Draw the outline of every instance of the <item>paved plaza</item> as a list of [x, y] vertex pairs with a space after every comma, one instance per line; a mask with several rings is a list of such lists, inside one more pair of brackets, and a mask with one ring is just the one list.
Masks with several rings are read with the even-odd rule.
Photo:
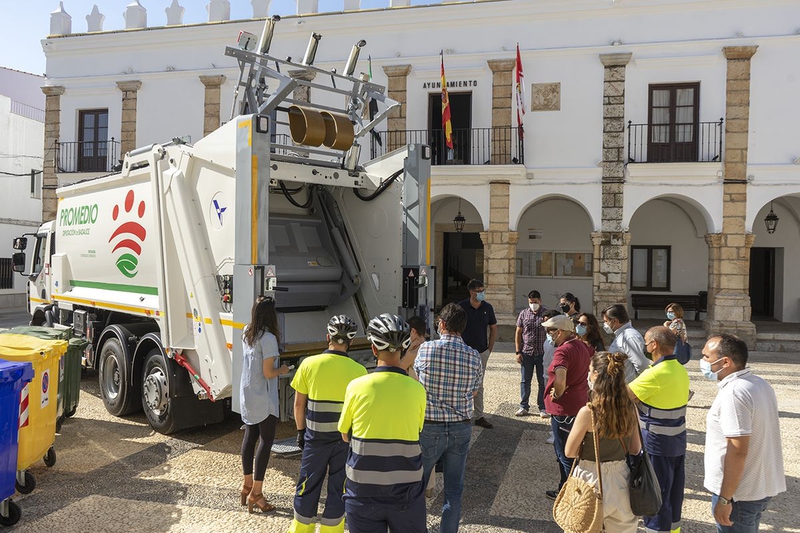
[[[152, 432], [142, 415], [121, 419], [109, 416], [99, 398], [96, 372], [88, 372], [83, 376], [80, 406], [75, 416], [65, 422], [56, 442], [57, 464], [51, 469], [39, 463], [32, 468], [38, 486], [31, 495], [14, 497], [23, 508], [23, 517], [15, 532], [110, 532], [135, 531], [158, 532], [287, 531], [292, 515], [292, 496], [300, 459], [272, 456], [264, 487], [265, 496], [278, 507], [278, 513], [249, 515], [239, 504], [240, 462], [238, 453], [242, 435], [235, 414], [223, 423], [169, 437]], [[512, 415], [518, 406], [518, 369], [511, 344], [502, 343], [491, 357], [487, 377], [486, 405], [495, 429], [475, 429], [467, 469], [461, 532], [558, 532], [550, 517], [552, 502], [544, 497], [545, 490], [556, 488], [558, 474], [552, 446], [545, 443], [550, 422], [537, 416], [517, 418]], [[800, 464], [798, 460], [800, 445], [800, 366], [800, 353], [751, 353], [753, 371], [770, 381], [778, 395], [788, 492], [776, 497], [762, 521], [762, 531], [800, 532]], [[705, 416], [717, 390], [715, 385], [701, 377], [696, 358], [688, 366], [695, 395], [689, 406], [688, 431], [687, 480], [683, 532], [713, 531], [708, 493], [701, 487]], [[442, 489], [439, 477], [435, 496], [429, 503], [431, 532], [437, 532]], [[277, 438], [294, 436], [294, 424], [280, 423]]]

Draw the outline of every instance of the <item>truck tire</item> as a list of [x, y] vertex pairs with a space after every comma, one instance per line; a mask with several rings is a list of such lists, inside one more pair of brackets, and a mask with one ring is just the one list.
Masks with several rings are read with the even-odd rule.
[[98, 377], [101, 396], [108, 412], [115, 416], [122, 416], [133, 413], [141, 409], [140, 397], [134, 392], [131, 382], [131, 367], [118, 338], [113, 337], [106, 340], [103, 344], [100, 352]]
[[171, 397], [170, 390], [169, 368], [162, 349], [154, 348], [145, 356], [141, 384], [141, 401], [145, 415], [152, 428], [156, 431], [163, 434], [170, 434], [183, 427], [175, 411], [175, 399]]

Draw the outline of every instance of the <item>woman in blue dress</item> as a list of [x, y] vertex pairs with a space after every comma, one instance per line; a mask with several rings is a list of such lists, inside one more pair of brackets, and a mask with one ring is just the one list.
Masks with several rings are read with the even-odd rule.
[[246, 426], [241, 450], [244, 479], [241, 491], [241, 505], [247, 505], [250, 514], [256, 507], [263, 512], [270, 512], [276, 508], [263, 497], [262, 486], [274, 438], [279, 415], [278, 396], [278, 376], [286, 374], [291, 370], [285, 365], [279, 365], [279, 350], [280, 334], [274, 299], [259, 297], [253, 306], [250, 323], [245, 326], [243, 333], [243, 360], [240, 393], [241, 418]]

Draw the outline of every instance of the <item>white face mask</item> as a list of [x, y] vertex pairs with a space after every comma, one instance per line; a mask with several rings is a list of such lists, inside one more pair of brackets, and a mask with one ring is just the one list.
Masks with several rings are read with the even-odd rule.
[[531, 311], [536, 312], [540, 307], [541, 306], [537, 303], [529, 303], [529, 309], [530, 307]]
[[604, 323], [603, 329], [609, 334], [613, 334], [614, 332], [613, 328], [607, 323]]
[[590, 377], [587, 376], [587, 380], [588, 388], [591, 392], [592, 391], [594, 390], [594, 381], [592, 381]]

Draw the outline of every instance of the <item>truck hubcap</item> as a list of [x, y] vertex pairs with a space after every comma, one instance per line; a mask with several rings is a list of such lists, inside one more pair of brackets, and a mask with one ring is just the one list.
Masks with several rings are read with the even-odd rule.
[[108, 398], [112, 400], [119, 394], [120, 386], [120, 372], [118, 363], [116, 357], [107, 357], [104, 367], [103, 380], [106, 396]]
[[153, 368], [145, 379], [143, 386], [143, 394], [146, 406], [152, 412], [158, 415], [163, 414], [167, 407], [168, 403], [168, 388], [166, 376], [160, 368]]

